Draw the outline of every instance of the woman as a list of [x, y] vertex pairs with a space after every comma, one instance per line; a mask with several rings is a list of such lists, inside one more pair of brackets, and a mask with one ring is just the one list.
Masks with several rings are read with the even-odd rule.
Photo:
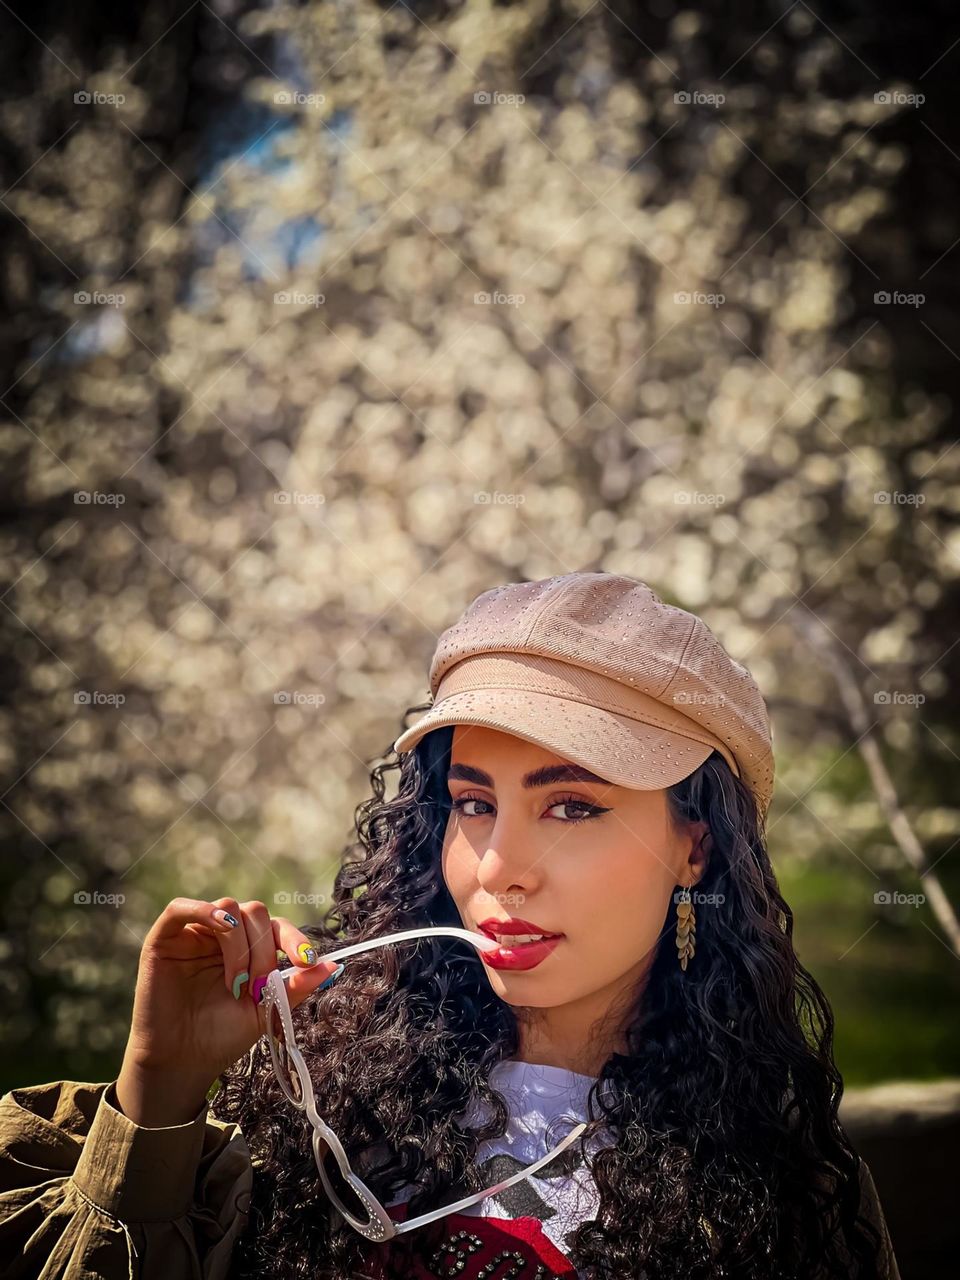
[[[583, 572], [485, 591], [440, 638], [429, 673], [433, 700], [375, 770], [323, 924], [301, 930], [256, 902], [174, 900], [144, 942], [129, 1045], [116, 1083], [47, 1085], [14, 1091], [0, 1102], [0, 1256], [24, 1252], [21, 1275], [182, 1278], [462, 1276], [462, 1280], [543, 1280], [555, 1276], [662, 1278], [900, 1277], [873, 1182], [836, 1117], [843, 1083], [832, 1058], [832, 1014], [823, 993], [792, 950], [793, 919], [770, 866], [762, 831], [773, 787], [772, 731], [758, 686], [695, 615], [664, 604], [644, 583], [622, 575]], [[584, 1133], [538, 1172], [432, 1223], [375, 1243], [353, 1228], [323, 1191], [304, 1114], [291, 1105], [272, 1067], [260, 994], [280, 950], [298, 966], [286, 989], [319, 1116], [334, 1130], [355, 1172], [397, 1223], [500, 1183], [548, 1152], [579, 1118]], [[437, 936], [364, 952], [338, 968], [318, 958], [344, 944], [426, 925], [460, 926], [502, 942], [493, 953]], [[387, 798], [388, 771], [399, 770], [397, 793]]]

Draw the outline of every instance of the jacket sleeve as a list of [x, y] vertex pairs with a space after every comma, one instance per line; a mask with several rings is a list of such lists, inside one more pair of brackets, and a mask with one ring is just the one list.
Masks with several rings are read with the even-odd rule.
[[0, 1276], [14, 1280], [211, 1280], [227, 1280], [233, 1247], [245, 1223], [252, 1186], [252, 1169], [248, 1147], [238, 1126], [209, 1117], [207, 1103], [190, 1123], [161, 1128], [140, 1127], [119, 1111], [113, 1083], [56, 1082], [12, 1090], [0, 1098]]
[[861, 1187], [861, 1213], [868, 1218], [880, 1235], [881, 1241], [877, 1272], [878, 1280], [901, 1280], [900, 1274], [889, 1231], [872, 1175], [867, 1163], [861, 1157], [859, 1171]]

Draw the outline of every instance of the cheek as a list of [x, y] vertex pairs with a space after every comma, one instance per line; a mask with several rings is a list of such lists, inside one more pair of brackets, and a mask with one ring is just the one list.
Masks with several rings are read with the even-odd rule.
[[448, 839], [444, 843], [441, 860], [441, 870], [444, 882], [453, 899], [458, 902], [466, 898], [471, 891], [473, 878], [470, 868], [470, 862], [462, 848], [458, 848], [457, 841]]
[[672, 871], [657, 856], [638, 847], [635, 841], [625, 844], [618, 842], [600, 851], [592, 863], [589, 875], [576, 877], [566, 886], [565, 895], [571, 914], [571, 932], [575, 926], [580, 937], [587, 936], [602, 951], [631, 961], [654, 945], [662, 929], [672, 882]]

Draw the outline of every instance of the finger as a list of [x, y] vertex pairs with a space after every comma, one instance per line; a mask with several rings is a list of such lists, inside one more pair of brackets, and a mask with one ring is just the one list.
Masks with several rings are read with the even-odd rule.
[[315, 944], [286, 918], [275, 917], [273, 922], [276, 947], [290, 957], [298, 971], [285, 981], [290, 1006], [294, 1008], [338, 969], [337, 962], [324, 960], [317, 955]]
[[276, 949], [282, 952], [298, 966], [307, 967], [316, 964], [321, 958], [315, 943], [301, 930], [295, 926], [286, 917], [274, 917], [272, 922]]
[[[249, 978], [250, 954], [248, 938], [242, 911], [236, 899], [227, 896], [212, 901], [211, 906], [218, 939], [223, 956], [225, 987], [232, 996], [239, 998], [243, 983]], [[233, 928], [215, 913], [222, 912], [239, 922]]]
[[249, 980], [247, 988], [248, 994], [258, 1003], [266, 979], [270, 972], [277, 967], [276, 945], [272, 921], [267, 906], [261, 901], [256, 900], [240, 904], [247, 934], [250, 952]]
[[[183, 897], [177, 897], [169, 902], [155, 922], [148, 934], [152, 941], [165, 940], [179, 935], [187, 924], [200, 924], [211, 928], [218, 934], [231, 932], [237, 925], [216, 914], [220, 904]], [[225, 903], [233, 900], [220, 900]]]
[[144, 945], [168, 941], [197, 926], [205, 937], [216, 937], [222, 955], [226, 988], [233, 994], [239, 974], [245, 974], [248, 969], [249, 949], [240, 909], [235, 899], [224, 897], [211, 902], [179, 897], [169, 902], [148, 933]]
[[341, 964], [334, 961], [320, 961], [317, 965], [298, 970], [284, 983], [291, 1009], [295, 1008], [301, 1003], [328, 979], [341, 971]]

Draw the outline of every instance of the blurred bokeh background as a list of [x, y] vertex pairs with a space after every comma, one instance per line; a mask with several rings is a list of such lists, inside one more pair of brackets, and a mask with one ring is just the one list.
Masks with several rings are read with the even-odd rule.
[[761, 683], [775, 723], [778, 783], [768, 831], [773, 860], [797, 915], [798, 951], [835, 1004], [838, 1060], [849, 1086], [960, 1076], [957, 955], [960, 535], [957, 294], [960, 272], [960, 138], [954, 97], [960, 50], [950, 6], [575, 0], [267, 4], [147, 0], [139, 5], [4, 4], [0, 117], [2, 261], [2, 710], [0, 1088], [57, 1078], [108, 1080], [120, 1065], [141, 937], [172, 895], [257, 897], [303, 923], [320, 909], [374, 762], [399, 732], [404, 709], [423, 700], [435, 638], [480, 590], [583, 568], [632, 573], [704, 619]]

